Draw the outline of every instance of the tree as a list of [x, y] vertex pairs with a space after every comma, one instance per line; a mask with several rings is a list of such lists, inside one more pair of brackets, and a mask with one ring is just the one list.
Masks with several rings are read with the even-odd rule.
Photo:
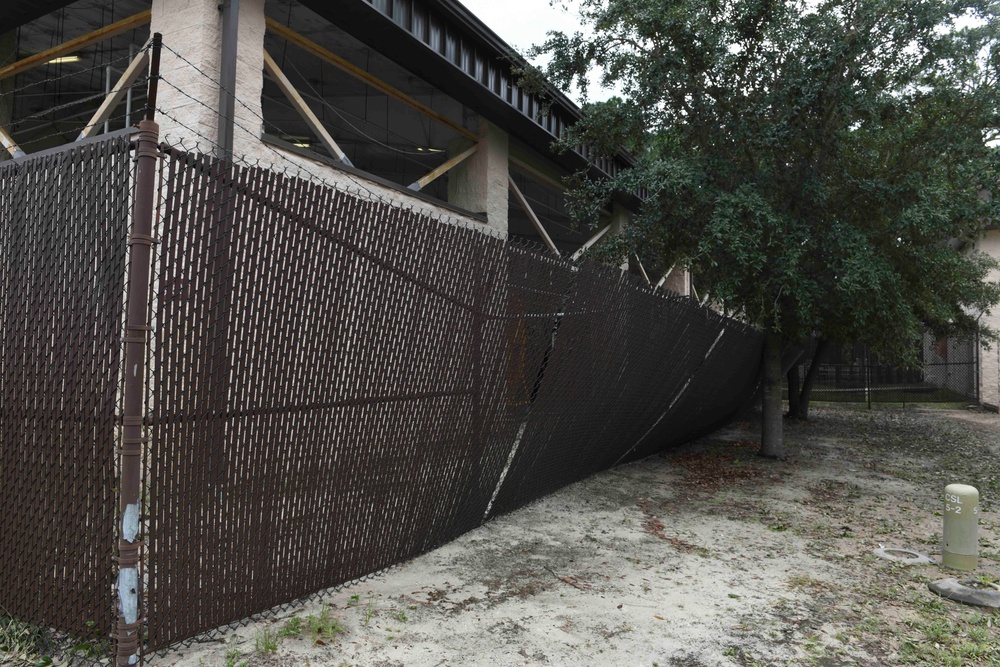
[[597, 213], [614, 191], [647, 191], [642, 210], [610, 252], [635, 253], [691, 269], [696, 285], [722, 310], [761, 327], [764, 333], [762, 456], [783, 457], [781, 410], [782, 352], [816, 334], [829, 341], [863, 341], [886, 359], [916, 363], [916, 342], [927, 328], [940, 335], [993, 337], [977, 317], [1000, 300], [1000, 288], [984, 281], [994, 262], [969, 247], [998, 216], [998, 202], [988, 194], [1000, 177], [1000, 161], [991, 143], [996, 139], [1000, 101], [997, 3], [983, 0], [837, 0], [796, 2], [770, 0], [580, 0], [580, 15], [592, 35], [553, 33], [533, 51], [551, 56], [545, 75], [563, 89], [581, 86], [594, 69], [622, 95], [582, 107], [582, 118], [560, 143], [565, 150], [584, 141], [599, 157], [626, 151], [637, 157], [635, 166], [605, 181], [574, 179], [570, 207], [579, 220], [595, 225]]

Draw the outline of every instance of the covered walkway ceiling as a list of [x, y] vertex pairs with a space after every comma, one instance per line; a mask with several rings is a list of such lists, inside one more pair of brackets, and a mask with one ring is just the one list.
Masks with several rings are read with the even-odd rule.
[[[538, 98], [519, 89], [510, 65], [520, 59], [508, 45], [456, 0], [302, 0], [302, 4], [335, 26], [503, 128], [513, 136], [532, 146], [546, 146], [578, 117], [574, 104], [553, 88], [547, 93], [551, 104], [545, 112]], [[0, 35], [72, 4], [71, 11], [60, 12], [56, 26], [32, 25], [35, 33], [81, 34], [100, 27], [94, 23], [112, 12], [117, 18], [150, 6], [149, 2], [140, 0], [84, 0], [73, 3], [62, 0], [4, 0], [0, 5]], [[547, 156], [569, 171], [585, 166], [586, 147], [581, 147], [580, 152]], [[631, 160], [621, 155], [618, 159], [597, 161], [596, 174], [612, 174]], [[22, 41], [21, 53], [34, 45]], [[268, 0], [268, 12], [277, 3]], [[54, 41], [59, 36], [48, 34]]]

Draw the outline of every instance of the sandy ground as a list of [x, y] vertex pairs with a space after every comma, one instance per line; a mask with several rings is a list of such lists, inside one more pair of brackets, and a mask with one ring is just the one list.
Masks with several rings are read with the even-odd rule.
[[913, 549], [940, 560], [942, 487], [951, 481], [978, 485], [982, 496], [980, 580], [1000, 582], [1000, 502], [1000, 416], [980, 411], [820, 409], [809, 423], [787, 426], [788, 462], [771, 462], [754, 457], [760, 427], [750, 419], [670, 452], [599, 474], [469, 533], [450, 544], [382, 574], [243, 627], [225, 630], [183, 648], [147, 659], [155, 667], [208, 665], [283, 666], [631, 665], [693, 667], [723, 665], [1000, 665], [1000, 614], [940, 600], [926, 588], [929, 581], [951, 576], [938, 565], [906, 566], [875, 558], [872, 551], [881, 546]]

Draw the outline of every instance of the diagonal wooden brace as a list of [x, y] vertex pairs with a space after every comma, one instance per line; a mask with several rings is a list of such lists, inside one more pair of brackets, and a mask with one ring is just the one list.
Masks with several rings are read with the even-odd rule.
[[322, 124], [318, 118], [281, 70], [270, 54], [264, 51], [264, 65], [267, 72], [275, 81], [282, 92], [306, 122], [327, 150], [341, 162], [349, 166], [353, 166], [350, 160]]
[[125, 96], [128, 90], [135, 82], [143, 70], [145, 70], [149, 62], [149, 54], [145, 45], [138, 55], [132, 60], [97, 111], [77, 137], [77, 141], [90, 137], [95, 133], [97, 127], [105, 122]]
[[419, 191], [444, 174], [474, 154], [478, 148], [478, 144], [475, 144], [468, 149], [450, 159], [421, 178], [409, 185], [408, 188], [415, 191]]

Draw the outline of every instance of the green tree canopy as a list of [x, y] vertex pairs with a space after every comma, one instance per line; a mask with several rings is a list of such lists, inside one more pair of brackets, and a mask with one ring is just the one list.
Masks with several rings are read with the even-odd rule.
[[579, 219], [592, 222], [611, 192], [644, 190], [649, 194], [633, 224], [612, 248], [690, 267], [697, 284], [719, 307], [766, 330], [764, 454], [781, 456], [779, 349], [817, 333], [833, 341], [863, 341], [888, 359], [915, 362], [916, 342], [927, 328], [941, 335], [991, 335], [978, 316], [1000, 300], [998, 286], [984, 280], [994, 263], [971, 246], [998, 217], [998, 200], [990, 196], [1000, 178], [996, 141], [1000, 98], [997, 2], [967, 0], [828, 0], [824, 2], [765, 0], [581, 0], [581, 17], [592, 29], [591, 35], [553, 33], [534, 51], [552, 56], [545, 75], [565, 90], [584, 82], [594, 69], [622, 95], [583, 107], [583, 118], [562, 142], [566, 148], [585, 141], [601, 156], [627, 151], [637, 157], [636, 166], [605, 182], [576, 182], [571, 205]]

